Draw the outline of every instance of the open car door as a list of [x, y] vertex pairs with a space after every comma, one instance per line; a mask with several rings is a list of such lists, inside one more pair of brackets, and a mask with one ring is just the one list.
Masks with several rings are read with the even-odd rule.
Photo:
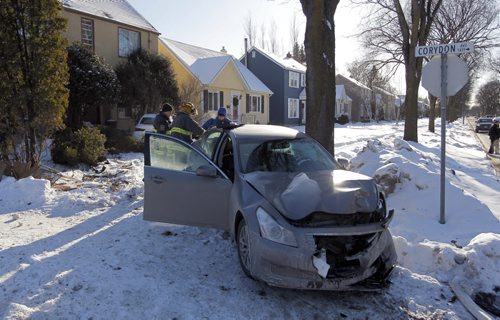
[[173, 137], [151, 133], [146, 133], [145, 140], [144, 193], [144, 219], [151, 221], [193, 226], [203, 226], [228, 230], [229, 226], [228, 204], [232, 183], [224, 173], [209, 159], [201, 152], [190, 145]]

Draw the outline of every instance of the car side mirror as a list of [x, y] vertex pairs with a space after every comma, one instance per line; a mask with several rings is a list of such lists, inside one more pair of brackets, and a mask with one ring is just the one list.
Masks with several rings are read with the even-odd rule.
[[217, 176], [217, 169], [210, 165], [202, 165], [196, 170], [196, 174], [199, 176], [205, 177], [216, 178]]
[[347, 170], [349, 170], [350, 164], [349, 160], [348, 160], [344, 158], [338, 158], [337, 160], [338, 166], [339, 164], [340, 169]]

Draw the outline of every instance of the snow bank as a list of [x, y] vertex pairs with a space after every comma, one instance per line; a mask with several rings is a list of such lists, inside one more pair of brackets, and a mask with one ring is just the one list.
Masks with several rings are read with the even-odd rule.
[[394, 236], [395, 245], [399, 256], [399, 264], [419, 274], [432, 274], [438, 278], [441, 282], [450, 282], [455, 279], [462, 283], [466, 283], [468, 287], [473, 288], [477, 291], [494, 292], [495, 288], [500, 286], [500, 277], [498, 273], [500, 269], [500, 235], [493, 233], [481, 233], [475, 237], [464, 247], [427, 240], [417, 243], [411, 243], [404, 238], [399, 236]]
[[0, 213], [7, 213], [13, 211], [19, 211], [33, 209], [43, 207], [47, 202], [53, 192], [50, 186], [50, 182], [47, 180], [30, 177], [21, 180], [17, 180], [11, 177], [5, 177], [0, 182]]

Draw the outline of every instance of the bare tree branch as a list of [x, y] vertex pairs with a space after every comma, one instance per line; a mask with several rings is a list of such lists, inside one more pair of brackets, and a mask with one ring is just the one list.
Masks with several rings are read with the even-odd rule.
[[251, 47], [255, 45], [256, 44], [255, 39], [256, 41], [257, 30], [257, 26], [254, 21], [250, 13], [246, 16], [246, 17], [243, 25], [246, 37], [248, 38], [249, 43]]

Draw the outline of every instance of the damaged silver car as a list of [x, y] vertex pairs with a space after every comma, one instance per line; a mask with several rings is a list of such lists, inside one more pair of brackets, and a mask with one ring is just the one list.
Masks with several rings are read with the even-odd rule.
[[246, 125], [228, 129], [211, 129], [192, 145], [169, 136], [147, 133], [145, 141], [145, 164], [144, 173], [145, 191], [144, 220], [193, 226], [210, 227], [228, 230], [235, 240], [242, 269], [250, 277], [277, 287], [332, 290], [375, 290], [385, 286], [397, 259], [392, 238], [388, 226], [395, 211], [388, 211], [383, 193], [377, 187], [372, 178], [341, 169], [333, 157], [314, 140], [299, 131], [284, 127], [263, 125]]

